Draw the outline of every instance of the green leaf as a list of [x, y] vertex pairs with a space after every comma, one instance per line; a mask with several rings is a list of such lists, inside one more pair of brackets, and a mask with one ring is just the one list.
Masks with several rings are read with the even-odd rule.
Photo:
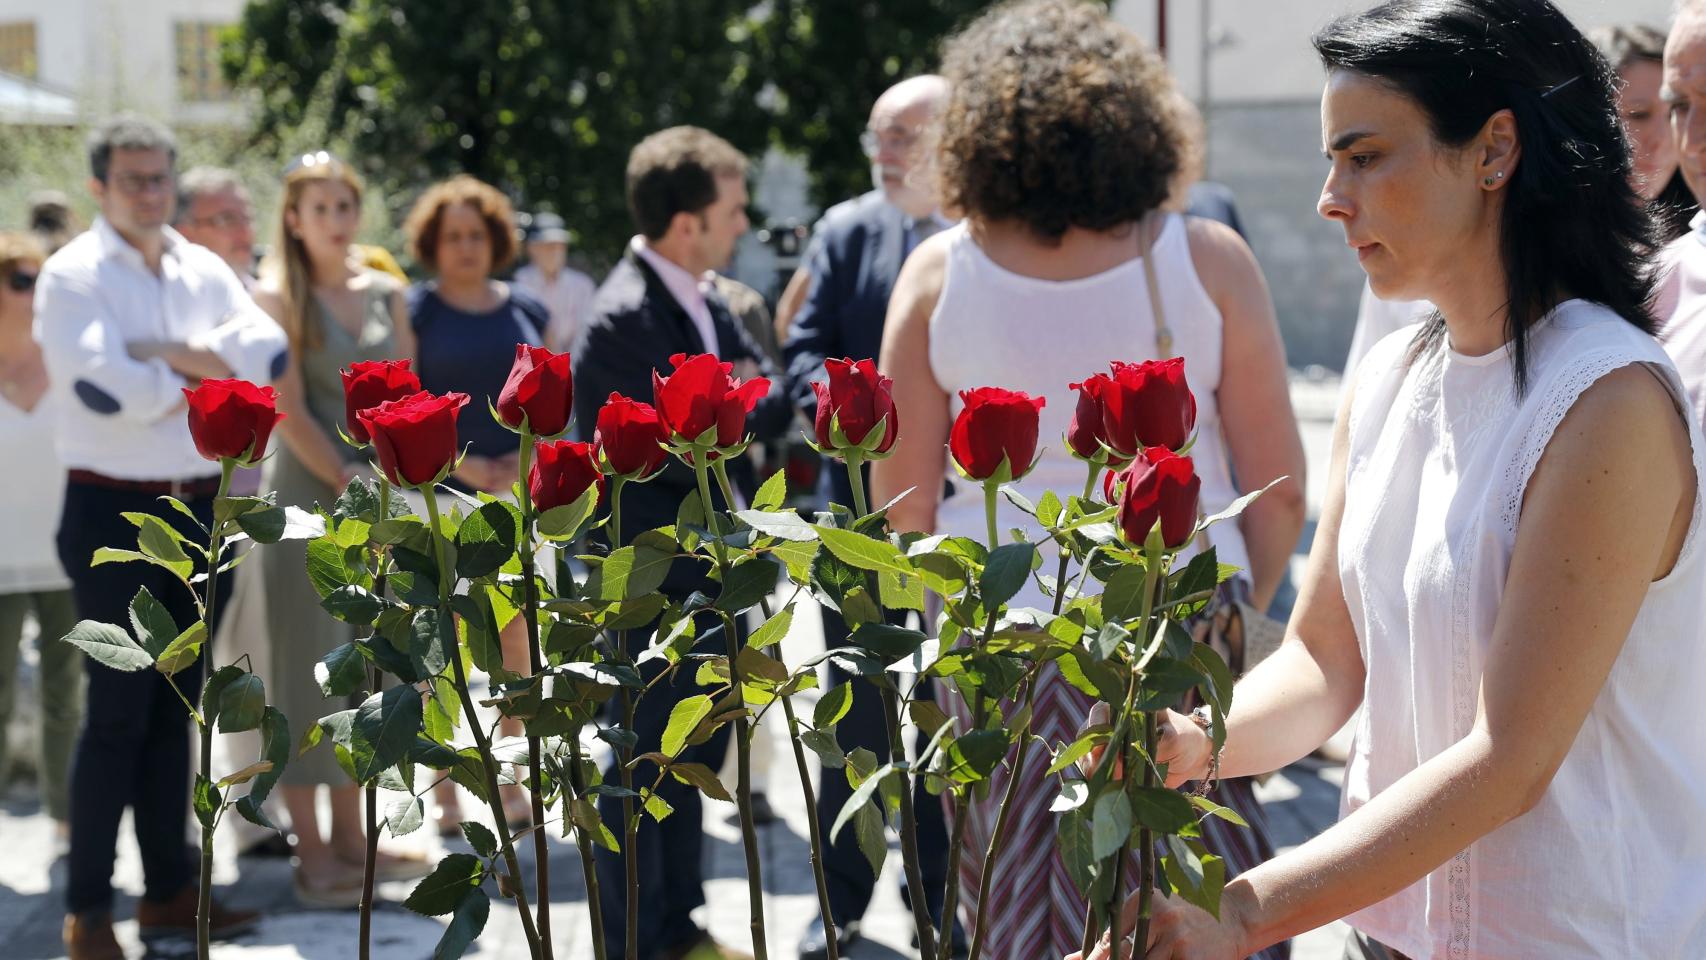
[[757, 509], [736, 511], [734, 516], [752, 529], [764, 535], [786, 541], [804, 543], [814, 542], [818, 540], [817, 530], [794, 511], [776, 511]]
[[198, 619], [163, 649], [156, 659], [155, 666], [156, 670], [168, 676], [172, 676], [194, 664], [199, 656], [206, 638], [206, 624]]
[[475, 821], [466, 820], [461, 823], [462, 833], [478, 855], [489, 858], [496, 854], [498, 847], [498, 841], [488, 828]]
[[427, 535], [425, 525], [419, 518], [411, 517], [389, 518], [372, 525], [369, 531], [369, 537], [375, 544], [386, 546], [412, 541], [417, 537], [423, 538]]
[[424, 820], [424, 803], [420, 797], [410, 796], [395, 801], [388, 809], [386, 816], [386, 825], [393, 837], [400, 837], [410, 834], [420, 827]]
[[213, 829], [216, 813], [223, 801], [218, 789], [212, 781], [196, 772], [193, 789], [193, 809], [198, 820], [205, 829]]
[[782, 572], [780, 566], [762, 554], [741, 561], [726, 572], [722, 589], [714, 606], [728, 613], [738, 614], [762, 602], [773, 592]]
[[245, 671], [235, 666], [225, 666], [214, 671], [204, 683], [201, 695], [201, 708], [205, 722], [211, 724], [215, 722], [219, 709], [224, 689], [231, 683], [245, 675]]
[[581, 534], [589, 521], [595, 516], [598, 504], [598, 488], [596, 484], [587, 489], [575, 502], [555, 507], [543, 512], [535, 522], [535, 530], [546, 539], [556, 541], [572, 540]]
[[1029, 516], [1036, 517], [1039, 509], [1033, 504], [1014, 487], [1010, 484], [1003, 484], [999, 489], [1000, 493], [1016, 507]]
[[794, 605], [790, 603], [763, 623], [748, 639], [748, 647], [762, 650], [784, 639], [791, 627], [794, 611]]
[[338, 588], [322, 598], [321, 606], [337, 620], [356, 626], [370, 626], [385, 608], [385, 602], [361, 586], [350, 584]]
[[[1169, 595], [1175, 604], [1181, 598], [1211, 591], [1218, 585], [1219, 564], [1216, 559], [1214, 547], [1210, 548], [1192, 558], [1182, 571], [1170, 578], [1171, 584]], [[1184, 619], [1194, 615], [1205, 608], [1209, 602], [1206, 598], [1172, 611], [1170, 615], [1177, 619]]]
[[[895, 771], [894, 764], [887, 764], [878, 768], [863, 778], [843, 806], [831, 828], [830, 835], [831, 843], [835, 842], [843, 826], [856, 815], [859, 809], [869, 803], [882, 784], [883, 779]], [[854, 769], [850, 755], [848, 771], [851, 779]]]
[[257, 728], [266, 712], [265, 692], [261, 679], [252, 673], [243, 672], [225, 685], [219, 696], [218, 705], [218, 726], [221, 733], [235, 733]]
[[273, 500], [269, 497], [228, 496], [221, 498], [216, 498], [214, 504], [214, 518], [217, 523], [224, 524], [252, 511], [273, 506]]
[[350, 751], [358, 783], [366, 783], [387, 768], [395, 765], [407, 756], [422, 725], [422, 699], [412, 686], [399, 685], [370, 697], [357, 709], [350, 730]]
[[956, 737], [947, 744], [948, 768], [946, 772], [949, 777], [961, 783], [972, 783], [986, 779], [1007, 753], [1010, 734], [1006, 729], [996, 730], [974, 730]]
[[846, 764], [846, 757], [832, 733], [822, 729], [807, 729], [800, 732], [800, 742], [817, 754], [825, 769], [842, 769]]
[[454, 627], [454, 619], [447, 616], [442, 617], [439, 610], [432, 608], [418, 610], [410, 632], [410, 658], [417, 671], [424, 676], [435, 676], [443, 672], [448, 665], [450, 656], [456, 655], [455, 638], [449, 633]]
[[875, 804], [866, 804], [858, 809], [854, 817], [854, 828], [857, 845], [871, 866], [874, 875], [880, 876], [887, 852], [887, 844], [882, 817]]
[[1091, 853], [1096, 860], [1102, 860], [1113, 855], [1128, 841], [1132, 827], [1132, 810], [1121, 783], [1113, 783], [1094, 803], [1091, 821]]
[[156, 659], [181, 633], [171, 615], [145, 586], [139, 589], [129, 606], [130, 621], [140, 646]]
[[834, 726], [845, 716], [851, 707], [854, 694], [851, 683], [842, 683], [825, 691], [818, 701], [814, 709], [813, 726], [820, 729]]
[[1122, 565], [1108, 578], [1102, 599], [1102, 609], [1105, 620], [1121, 622], [1130, 621], [1142, 615], [1143, 595], [1147, 579], [1147, 572], [1139, 564]]
[[1097, 875], [1098, 863], [1092, 852], [1090, 819], [1084, 806], [1080, 806], [1057, 817], [1057, 847], [1070, 876], [1081, 893], [1088, 893]]
[[431, 960], [458, 960], [481, 933], [488, 919], [490, 904], [489, 896], [477, 886], [456, 905], [451, 919], [434, 950]]
[[689, 737], [701, 722], [710, 714], [713, 703], [710, 695], [697, 695], [682, 699], [673, 707], [661, 741], [661, 751], [673, 759], [685, 748]]
[[888, 662], [892, 662], [911, 656], [929, 639], [920, 631], [879, 621], [861, 624], [848, 637], [848, 644], [867, 650]]
[[1170, 834], [1180, 832], [1196, 820], [1190, 800], [1180, 792], [1162, 787], [1150, 787], [1134, 786], [1130, 797], [1133, 814], [1137, 823], [1160, 833]]
[[1258, 498], [1276, 485], [1289, 479], [1289, 477], [1283, 476], [1272, 481], [1260, 490], [1245, 495], [1238, 498], [1226, 508], [1220, 512], [1204, 519], [1198, 525], [1198, 530], [1204, 530], [1216, 523], [1237, 517], [1252, 503]]
[[[377, 482], [363, 477], [355, 477], [349, 483], [334, 504], [334, 515], [340, 518], [348, 517], [364, 520], [370, 523], [376, 523], [385, 518], [379, 516], [380, 503]], [[391, 501], [394, 506], [403, 499], [394, 492]]]
[[262, 744], [261, 759], [271, 764], [270, 769], [262, 773], [253, 780], [248, 794], [236, 802], [235, 808], [241, 816], [258, 826], [276, 831], [278, 829], [264, 813], [265, 802], [284, 771], [290, 759], [292, 743], [287, 717], [275, 707], [268, 706], [260, 726]]
[[646, 812], [653, 817], [655, 821], [662, 823], [673, 811], [674, 807], [661, 797], [647, 789], [642, 791], [642, 804]]
[[1053, 527], [1058, 523], [1063, 509], [1061, 502], [1052, 490], [1046, 490], [1036, 504], [1036, 518], [1046, 527]]
[[1216, 817], [1238, 826], [1248, 828], [1249, 824], [1243, 817], [1230, 807], [1223, 806], [1205, 797], [1192, 794], [1187, 798], [1193, 806], [1210, 816]]
[[1088, 787], [1087, 782], [1081, 779], [1063, 779], [1061, 783], [1061, 791], [1049, 808], [1051, 812], [1066, 812], [1081, 808], [1088, 798]]
[[878, 572], [879, 594], [884, 607], [893, 610], [905, 609], [925, 611], [925, 579], [919, 575], [905, 575], [885, 570]]
[[170, 507], [176, 512], [191, 522], [200, 532], [204, 540], [210, 537], [211, 532], [208, 528], [185, 503], [175, 497], [168, 495], [157, 497], [158, 501]]
[[463, 522], [456, 535], [456, 571], [459, 576], [466, 579], [476, 579], [495, 572], [515, 553], [518, 538], [515, 519], [506, 505], [500, 502], [484, 504]]
[[669, 766], [669, 773], [681, 782], [694, 786], [707, 797], [726, 802], [735, 802], [726, 787], [709, 767], [700, 763], [675, 762]]
[[236, 524], [256, 542], [262, 544], [272, 544], [285, 540], [314, 539], [327, 534], [324, 521], [318, 516], [294, 506], [270, 506], [265, 508], [245, 513], [236, 519]]
[[752, 500], [753, 507], [757, 510], [765, 511], [778, 509], [785, 503], [787, 495], [786, 476], [785, 471], [778, 469], [762, 484]]
[[1047, 776], [1057, 774], [1086, 755], [1099, 744], [1108, 741], [1110, 730], [1106, 725], [1099, 725], [1080, 734], [1076, 739], [1056, 753], [1054, 760], [1046, 771]]
[[367, 587], [370, 583], [370, 576], [366, 568], [363, 553], [359, 548], [352, 549], [341, 546], [334, 537], [328, 535], [310, 541], [306, 548], [306, 568], [309, 579], [322, 600], [341, 587], [352, 584]]
[[886, 540], [878, 540], [852, 531], [816, 524], [814, 528], [823, 544], [837, 559], [858, 569], [877, 571], [886, 570], [909, 574], [915, 571], [902, 552]]
[[315, 664], [314, 671], [315, 679], [325, 697], [342, 697], [347, 696], [362, 688], [367, 678], [367, 661], [353, 640], [336, 647]]
[[190, 558], [183, 548], [184, 535], [152, 513], [125, 513], [126, 518], [138, 526], [138, 543], [141, 553], [171, 565], [190, 563]]
[[599, 569], [600, 598], [607, 600], [624, 600], [654, 592], [662, 585], [674, 559], [674, 550], [664, 551], [653, 541], [637, 539], [635, 544], [619, 548], [610, 554]]
[[1207, 681], [1198, 685], [1205, 698], [1223, 716], [1230, 712], [1235, 686], [1235, 681], [1228, 666], [1213, 647], [1205, 643], [1193, 644], [1190, 660]]
[[1131, 640], [1132, 634], [1119, 621], [1109, 620], [1103, 624], [1102, 628], [1090, 641], [1088, 648], [1092, 656], [1101, 661], [1106, 661]]
[[430, 875], [422, 879], [404, 902], [404, 907], [426, 916], [441, 916], [451, 912], [476, 889], [484, 873], [484, 866], [479, 858], [471, 854], [453, 853], [444, 857]]

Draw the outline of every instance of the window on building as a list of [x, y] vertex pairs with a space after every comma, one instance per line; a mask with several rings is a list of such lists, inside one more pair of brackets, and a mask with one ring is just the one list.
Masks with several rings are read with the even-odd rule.
[[210, 102], [230, 99], [231, 94], [220, 65], [220, 35], [226, 24], [201, 21], [178, 21], [175, 25], [178, 96], [179, 102]]
[[33, 21], [0, 22], [0, 71], [36, 80], [38, 62], [36, 42], [36, 29]]

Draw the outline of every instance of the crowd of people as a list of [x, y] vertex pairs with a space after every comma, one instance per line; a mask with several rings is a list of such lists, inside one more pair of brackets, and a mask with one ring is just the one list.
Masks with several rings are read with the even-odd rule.
[[[340, 370], [359, 360], [410, 359], [425, 389], [496, 400], [520, 342], [572, 353], [578, 432], [588, 434], [607, 395], [646, 396], [673, 354], [709, 353], [773, 384], [747, 421], [760, 442], [812, 421], [826, 358], [877, 359], [905, 416], [892, 457], [867, 468], [869, 487], [896, 530], [979, 536], [984, 504], [947, 466], [944, 449], [962, 391], [993, 383], [1044, 398], [1043, 435], [1061, 437], [1073, 413], [1068, 381], [1109, 361], [1182, 357], [1199, 406], [1194, 455], [1207, 513], [1280, 480], [1238, 519], [1207, 534], [1221, 562], [1239, 566], [1197, 624], [1242, 678], [1219, 758], [1193, 701], [1165, 714], [1160, 755], [1172, 784], [1201, 781], [1249, 827], [1208, 820], [1205, 839], [1228, 868], [1220, 917], [1161, 897], [1140, 955], [1282, 959], [1294, 934], [1348, 916], [1348, 958], [1706, 957], [1706, 747], [1691, 701], [1706, 679], [1706, 558], [1697, 544], [1706, 446], [1706, 186], [1706, 0], [1684, 0], [1669, 33], [1632, 25], [1585, 35], [1546, 0], [1398, 0], [1332, 22], [1312, 40], [1326, 72], [1321, 136], [1329, 167], [1317, 210], [1340, 227], [1368, 275], [1313, 549], [1283, 644], [1259, 663], [1212, 621], [1272, 603], [1304, 523], [1304, 460], [1275, 312], [1227, 191], [1201, 182], [1202, 123], [1176, 91], [1163, 61], [1097, 6], [1070, 0], [1025, 0], [987, 13], [947, 41], [940, 74], [906, 78], [876, 99], [861, 139], [874, 189], [826, 211], [772, 318], [758, 294], [722, 275], [747, 227], [747, 158], [712, 131], [681, 125], [634, 145], [624, 184], [636, 234], [601, 284], [567, 266], [568, 226], [556, 212], [534, 212], [524, 234], [510, 196], [467, 175], [425, 188], [404, 223], [415, 282], [385, 250], [358, 243], [364, 184], [348, 162], [321, 150], [289, 164], [270, 242], [258, 257], [254, 208], [240, 179], [210, 167], [177, 172], [173, 134], [137, 115], [103, 122], [88, 141], [89, 189], [101, 214], [81, 231], [64, 197], [41, 197], [30, 233], [0, 233], [0, 451], [11, 465], [10, 540], [0, 560], [0, 717], [9, 712], [25, 618], [38, 624], [42, 803], [67, 845], [65, 944], [72, 960], [122, 958], [111, 924], [119, 819], [132, 810], [146, 886], [136, 914], [143, 937], [193, 928], [197, 890], [181, 827], [190, 804], [186, 713], [161, 675], [111, 671], [57, 641], [80, 618], [122, 623], [140, 586], [187, 622], [184, 593], [135, 565], [91, 564], [95, 548], [125, 543], [135, 511], [190, 529], [156, 498], [171, 493], [206, 523], [218, 484], [183, 427], [181, 386], [228, 375], [276, 385], [285, 415], [277, 455], [247, 481], [291, 504], [327, 503], [370, 466], [344, 442]], [[982, 912], [990, 958], [1061, 957], [1078, 950], [1085, 904], [1055, 844], [1054, 780], [1032, 765], [1015, 794], [1012, 846], [980, 903], [981, 857], [961, 858], [961, 915], [941, 917], [950, 832], [941, 801], [918, 792], [918, 841], [926, 905], [957, 955]], [[323, 612], [303, 572], [306, 548], [286, 541], [220, 578], [223, 644], [251, 645], [274, 701], [297, 725], [331, 712], [312, 667], [352, 631]], [[676, 814], [639, 827], [642, 958], [734, 958], [691, 915], [705, 903], [700, 792], [665, 776], [658, 792]], [[365, 844], [357, 790], [323, 749], [292, 761], [280, 786], [300, 901], [329, 908], [356, 904]], [[1313, 752], [1355, 714], [1340, 823], [1276, 857], [1250, 780]], [[800, 960], [855, 943], [877, 880], [849, 831], [824, 853], [832, 922], [808, 927]], [[515, 477], [514, 439], [487, 417], [461, 418], [466, 455], [445, 483], [465, 492], [503, 492]], [[1088, 720], [1089, 699], [1048, 671], [1036, 687], [1034, 731], [1051, 744], [1071, 741]], [[624, 523], [635, 531], [673, 523], [694, 477], [678, 463], [627, 496]], [[890, 751], [877, 695], [861, 686], [837, 732], [844, 750]], [[656, 748], [675, 703], [700, 689], [683, 671], [640, 701], [637, 752]], [[1015, 487], [1028, 498], [1081, 487], [1084, 468], [1056, 443]], [[612, 956], [628, 942], [622, 860], [599, 850], [604, 928]], [[679, 601], [709, 586], [705, 569], [678, 560], [662, 588]], [[995, 799], [970, 805], [963, 842], [987, 848]], [[815, 814], [827, 829], [851, 788], [825, 775]], [[241, 934], [259, 918], [214, 902], [215, 935]], [[439, 827], [454, 836], [462, 809], [448, 780], [436, 794]], [[721, 766], [727, 729], [678, 758]], [[1004, 501], [998, 523], [1046, 543], [1034, 520]], [[423, 876], [426, 862], [386, 852], [381, 877]], [[506, 664], [526, 660], [519, 619], [501, 637]], [[829, 470], [820, 495], [850, 504], [849, 479]], [[757, 462], [732, 467], [736, 497], [756, 489]], [[839, 612], [823, 610], [826, 645], [848, 636]], [[950, 715], [969, 715], [953, 689], [928, 690]], [[528, 799], [510, 787], [504, 815], [525, 824]], [[606, 822], [620, 823], [620, 800], [603, 797]], [[867, 683], [828, 664], [831, 682]], [[1033, 583], [1019, 604], [1046, 605]]]

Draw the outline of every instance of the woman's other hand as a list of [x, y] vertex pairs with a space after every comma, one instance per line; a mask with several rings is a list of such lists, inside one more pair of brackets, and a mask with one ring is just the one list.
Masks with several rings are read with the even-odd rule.
[[[1175, 787], [1192, 780], [1201, 780], [1210, 774], [1213, 744], [1207, 733], [1188, 716], [1168, 709], [1158, 715], [1157, 730], [1160, 737], [1155, 761], [1168, 765], [1167, 786]], [[1106, 742], [1091, 748], [1080, 764], [1080, 768], [1088, 777], [1098, 769], [1106, 749]], [[1093, 705], [1086, 719], [1084, 729], [1109, 724], [1109, 708], [1105, 702]], [[1123, 778], [1124, 771], [1121, 763], [1114, 771], [1115, 780]]]

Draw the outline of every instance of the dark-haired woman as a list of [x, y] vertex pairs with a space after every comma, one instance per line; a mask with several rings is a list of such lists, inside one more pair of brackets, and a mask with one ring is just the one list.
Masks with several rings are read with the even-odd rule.
[[[1345, 774], [1342, 820], [1318, 837], [1228, 883], [1217, 920], [1188, 905], [1162, 899], [1150, 929], [1147, 957], [1228, 960], [1341, 916], [1356, 930], [1349, 956], [1489, 960], [1706, 957], [1706, 750], [1698, 704], [1706, 679], [1706, 560], [1699, 543], [1701, 443], [1674, 367], [1651, 338], [1642, 256], [1652, 240], [1614, 109], [1614, 78], [1591, 44], [1546, 0], [1401, 0], [1331, 23], [1314, 41], [1327, 70], [1322, 136], [1331, 164], [1318, 209], [1343, 227], [1377, 294], [1431, 300], [1439, 313], [1418, 330], [1390, 335], [1364, 359], [1338, 419], [1329, 493], [1286, 644], [1239, 684], [1221, 769], [1232, 775], [1275, 769], [1312, 751], [1361, 704], [1364, 709]], [[1206, 771], [1210, 746], [1190, 721], [1172, 715], [1160, 756], [1174, 779]]]
[[[1248, 248], [1230, 227], [1163, 211], [1178, 180], [1183, 139], [1171, 81], [1160, 59], [1096, 5], [1068, 0], [1042, 0], [1000, 8], [949, 42], [943, 65], [952, 91], [943, 115], [937, 157], [945, 206], [963, 211], [965, 222], [926, 241], [907, 259], [890, 304], [881, 360], [907, 421], [891, 458], [872, 466], [873, 495], [880, 503], [913, 488], [888, 514], [899, 529], [986, 538], [983, 496], [946, 468], [944, 449], [960, 391], [991, 384], [1043, 396], [1040, 462], [1015, 488], [1030, 498], [1081, 491], [1087, 470], [1061, 441], [1076, 403], [1070, 385], [1116, 361], [1181, 356], [1200, 408], [1194, 453], [1210, 513], [1280, 476], [1291, 477], [1240, 519], [1210, 531], [1219, 558], [1246, 571], [1227, 586], [1228, 596], [1267, 605], [1303, 525], [1303, 452], [1286, 387], [1284, 353], [1263, 278]], [[1085, 903], [1056, 844], [1058, 780], [1032, 759], [1014, 800], [1007, 846], [995, 869], [988, 903], [978, 903], [978, 884], [1010, 766], [995, 771], [988, 800], [968, 807], [960, 880], [967, 927], [982, 919], [987, 957], [1014, 960], [1059, 955], [1081, 941]], [[1224, 782], [1215, 796], [1253, 823], [1249, 831], [1211, 820], [1204, 829], [1233, 874], [1272, 855], [1249, 781]], [[1036, 683], [1032, 732], [1051, 743], [1074, 740], [1093, 702], [1049, 668]], [[1032, 519], [1004, 502], [998, 505], [998, 529], [1024, 528], [1031, 542], [1048, 541]], [[1033, 583], [1012, 604], [1048, 610], [1052, 603]], [[973, 711], [955, 692], [945, 691], [942, 706], [968, 724]], [[951, 499], [940, 498], [945, 474], [960, 489]], [[1263, 960], [1286, 956], [1277, 946]]]
[[1659, 240], [1664, 243], [1684, 235], [1699, 206], [1679, 171], [1677, 146], [1671, 134], [1669, 112], [1660, 97], [1666, 35], [1661, 31], [1645, 25], [1633, 24], [1596, 28], [1587, 34], [1617, 74], [1618, 90], [1617, 109], [1632, 150], [1632, 185], [1647, 202], [1659, 226]]

